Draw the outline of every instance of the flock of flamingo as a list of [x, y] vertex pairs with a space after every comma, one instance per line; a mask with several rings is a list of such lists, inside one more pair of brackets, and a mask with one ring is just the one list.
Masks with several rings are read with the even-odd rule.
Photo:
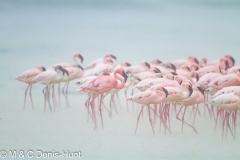
[[[196, 115], [200, 115], [200, 107], [203, 107], [208, 112], [209, 116], [215, 120], [215, 130], [218, 125], [222, 130], [222, 138], [226, 137], [229, 130], [234, 139], [236, 139], [237, 112], [240, 108], [240, 66], [235, 66], [235, 60], [229, 53], [219, 59], [207, 62], [207, 58], [202, 58], [199, 62], [195, 56], [189, 56], [188, 58], [165, 63], [157, 59], [152, 60], [149, 64], [147, 61], [142, 61], [137, 65], [132, 65], [126, 61], [118, 64], [115, 56], [110, 54], [106, 54], [101, 58], [94, 61], [84, 68], [80, 66], [77, 61], [78, 57], [83, 63], [83, 56], [79, 53], [73, 54], [74, 65], [67, 63], [56, 63], [46, 70], [43, 66], [39, 66], [35, 69], [31, 69], [24, 72], [14, 79], [28, 84], [25, 94], [24, 101], [24, 109], [26, 104], [26, 97], [29, 89], [29, 94], [32, 106], [34, 108], [31, 94], [32, 84], [39, 83], [47, 85], [42, 91], [44, 95], [44, 111], [47, 105], [52, 112], [56, 107], [60, 105], [60, 83], [65, 82], [62, 92], [66, 100], [66, 106], [70, 107], [68, 100], [68, 86], [70, 81], [75, 79], [78, 92], [88, 92], [88, 97], [85, 103], [88, 115], [88, 120], [90, 117], [94, 125], [94, 131], [97, 127], [97, 117], [100, 117], [103, 129], [103, 108], [111, 118], [113, 108], [117, 112], [116, 103], [119, 99], [118, 92], [124, 88], [127, 108], [129, 101], [135, 102], [141, 105], [136, 124], [135, 134], [136, 134], [140, 118], [144, 116], [143, 111], [145, 107], [147, 110], [148, 118], [151, 125], [152, 131], [155, 135], [154, 125], [159, 122], [159, 127], [163, 129], [165, 133], [171, 133], [171, 119], [174, 117], [182, 123], [182, 133], [183, 131], [183, 126], [186, 125], [193, 129], [194, 132], [198, 134], [197, 130], [194, 126]], [[103, 100], [107, 95], [111, 95], [109, 107], [105, 105]], [[54, 86], [58, 83], [58, 96], [55, 95]], [[131, 86], [132, 89], [131, 96], [127, 96], [127, 89]], [[186, 120], [185, 115], [186, 111], [188, 111], [189, 120]], [[135, 95], [134, 91], [135, 89], [140, 90]]]

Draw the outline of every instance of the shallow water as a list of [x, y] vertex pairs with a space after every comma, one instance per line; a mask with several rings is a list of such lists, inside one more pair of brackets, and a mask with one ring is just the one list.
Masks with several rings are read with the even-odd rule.
[[[0, 90], [1, 94], [0, 99], [0, 136], [0, 149], [9, 150], [26, 150], [60, 151], [65, 150], [82, 152], [82, 158], [89, 159], [195, 159], [236, 159], [240, 156], [239, 133], [239, 124], [237, 128], [237, 139], [234, 141], [229, 132], [226, 139], [222, 140], [220, 127], [214, 133], [214, 121], [210, 119], [208, 115], [204, 115], [202, 109], [201, 116], [197, 117], [195, 125], [200, 135], [195, 134], [189, 127], [184, 126], [184, 132], [181, 134], [181, 122], [172, 119], [172, 134], [165, 135], [163, 131], [159, 132], [155, 125], [156, 135], [153, 135], [148, 119], [144, 118], [143, 122], [140, 121], [136, 137], [134, 133], [137, 117], [136, 108], [128, 112], [122, 92], [121, 99], [122, 108], [118, 107], [118, 114], [114, 113], [113, 118], [109, 118], [105, 109], [104, 114], [104, 129], [99, 128], [93, 132], [93, 124], [87, 121], [87, 111], [84, 105], [87, 95], [75, 92], [76, 88], [72, 81], [70, 88], [69, 101], [72, 108], [66, 108], [63, 95], [61, 99], [62, 106], [52, 113], [48, 110], [44, 114], [43, 105], [42, 85], [34, 85], [32, 91], [35, 109], [31, 110], [31, 104], [28, 98], [26, 110], [22, 109], [24, 92], [26, 85], [12, 79], [25, 70], [41, 65], [48, 67], [55, 63], [62, 62], [72, 62], [72, 54], [78, 50], [84, 57], [83, 67], [108, 51], [118, 57], [118, 62], [127, 61], [135, 65], [142, 60], [150, 61], [155, 58], [168, 62], [181, 58], [185, 58], [189, 55], [194, 55], [198, 58], [206, 57], [210, 60], [216, 59], [230, 52], [239, 66], [240, 34], [240, 4], [235, 1], [170, 1], [114, 1], [44, 1], [8, 1], [0, 1], [0, 17], [1, 21], [0, 30], [0, 63], [1, 73]], [[104, 103], [108, 104], [107, 98]]]

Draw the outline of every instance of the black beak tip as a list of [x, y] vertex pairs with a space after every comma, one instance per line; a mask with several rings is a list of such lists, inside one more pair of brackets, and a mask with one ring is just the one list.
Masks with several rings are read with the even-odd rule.
[[150, 64], [146, 62], [145, 61], [145, 65], [149, 68], [148, 69], [150, 68]]
[[46, 71], [46, 68], [44, 67], [41, 68], [43, 69], [41, 70]]
[[83, 63], [84, 58], [80, 55], [79, 56], [80, 60], [81, 58], [81, 63]]

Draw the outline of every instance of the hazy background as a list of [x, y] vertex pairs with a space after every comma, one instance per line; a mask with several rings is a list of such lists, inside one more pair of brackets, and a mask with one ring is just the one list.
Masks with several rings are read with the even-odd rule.
[[[91, 159], [226, 159], [238, 159], [240, 146], [238, 134], [235, 142], [229, 133], [226, 140], [221, 141], [221, 130], [213, 131], [214, 123], [207, 115], [196, 118], [196, 126], [200, 135], [196, 134], [186, 126], [183, 134], [181, 134], [180, 123], [173, 120], [173, 134], [165, 135], [156, 128], [156, 136], [153, 135], [147, 118], [139, 125], [138, 135], [134, 136], [134, 132], [137, 116], [135, 112], [127, 112], [125, 102], [122, 96], [122, 109], [110, 120], [106, 114], [104, 120], [106, 125], [104, 130], [100, 128], [96, 131], [92, 131], [93, 125], [87, 122], [87, 112], [83, 104], [87, 97], [85, 94], [75, 94], [76, 87], [71, 83], [69, 101], [72, 109], [65, 108], [62, 96], [62, 107], [57, 109], [56, 113], [43, 113], [43, 104], [42, 85], [35, 85], [32, 92], [35, 106], [35, 110], [31, 110], [31, 104], [28, 98], [26, 110], [23, 110], [23, 96], [26, 85], [12, 79], [24, 71], [42, 65], [47, 68], [56, 62], [68, 62], [73, 63], [72, 58], [73, 53], [79, 51], [84, 57], [84, 66], [108, 52], [117, 56], [118, 62], [127, 61], [132, 64], [136, 64], [143, 60], [149, 61], [156, 58], [162, 61], [167, 62], [193, 55], [199, 58], [206, 57], [210, 60], [217, 59], [227, 53], [232, 54], [239, 66], [240, 55], [240, 1], [228, 0], [177, 0], [173, 1], [135, 0], [124, 1], [104, 0], [100, 1], [94, 0], [40, 0], [36, 1], [30, 0], [0, 0], [0, 66], [1, 70], [0, 95], [0, 149], [15, 149], [34, 150], [39, 149], [47, 151], [60, 151], [66, 149], [73, 151], [82, 150], [82, 158]], [[236, 133], [240, 133], [239, 126]]]

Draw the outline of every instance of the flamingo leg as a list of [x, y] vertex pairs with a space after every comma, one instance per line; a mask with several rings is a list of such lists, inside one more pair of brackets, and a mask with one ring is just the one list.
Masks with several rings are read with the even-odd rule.
[[29, 84], [25, 91], [24, 104], [23, 110], [24, 109], [25, 109], [26, 102], [26, 98], [27, 92], [30, 86], [30, 84]]
[[102, 108], [101, 107], [103, 98], [103, 94], [101, 94], [100, 97], [100, 104], [99, 108], [101, 120], [102, 126], [102, 128], [104, 128], [103, 123], [102, 112]]
[[96, 120], [97, 122], [96, 117], [96, 115], [94, 105], [94, 101], [96, 98], [96, 96], [97, 98], [99, 94], [97, 94], [93, 96], [91, 102], [90, 103], [92, 111], [93, 120], [94, 124], [94, 129], [92, 130], [96, 130], [97, 126]]
[[69, 81], [65, 82], [67, 83], [67, 86], [65, 91], [66, 95], [66, 106], [70, 108], [70, 105], [68, 101], [68, 93]]
[[42, 92], [44, 95], [44, 112], [46, 112], [46, 97], [47, 87], [49, 86], [46, 86], [42, 91]]
[[55, 93], [54, 86], [56, 85], [52, 85], [52, 97], [54, 112], [55, 110], [56, 101], [55, 97]]
[[235, 141], [235, 136], [233, 132], [229, 122], [230, 116], [231, 113], [226, 112], [226, 116], [225, 114], [226, 118], [226, 124], [227, 122], [226, 126], [227, 124], [226, 128], [226, 132], [225, 137], [226, 138], [228, 130], [229, 129], [231, 133], [231, 134], [233, 137]]
[[31, 101], [32, 107], [34, 110], [34, 107], [32, 97], [31, 90], [32, 92], [32, 83], [30, 86], [29, 94]]
[[[126, 99], [127, 99], [127, 93], [128, 87], [124, 90], [125, 98]], [[127, 102], [126, 100], [127, 109], [128, 113], [129, 111], [128, 100]]]
[[52, 108], [50, 102], [50, 92], [51, 86], [49, 85], [47, 85], [47, 88], [45, 93], [46, 95], [46, 99], [49, 105], [49, 108], [52, 113]]
[[62, 83], [59, 83], [58, 88], [58, 107], [60, 107], [60, 84]]
[[150, 106], [148, 104], [148, 110], [149, 116], [149, 120], [152, 128], [153, 134], [155, 134], [154, 130], [153, 123], [151, 116]]
[[195, 127], [184, 121], [184, 116], [186, 111], [186, 107], [185, 106], [184, 112], [182, 116], [182, 119], [179, 118], [179, 115], [181, 110], [183, 106], [182, 105], [178, 113], [176, 118], [181, 121], [182, 121], [182, 133], [183, 131], [183, 123], [184, 123], [193, 129], [195, 132], [196, 133], [198, 134], [197, 129], [196, 131]]
[[138, 126], [138, 123], [140, 119], [140, 117], [143, 111], [143, 107], [145, 106], [142, 106], [141, 110], [138, 116], [137, 121], [135, 132], [135, 136], [136, 135]]
[[87, 109], [88, 113], [87, 122], [89, 122], [89, 116], [90, 114], [91, 118], [93, 118], [89, 110], [89, 103], [91, 98], [91, 94], [88, 94], [88, 98], [86, 102], [85, 101], [85, 105]]

